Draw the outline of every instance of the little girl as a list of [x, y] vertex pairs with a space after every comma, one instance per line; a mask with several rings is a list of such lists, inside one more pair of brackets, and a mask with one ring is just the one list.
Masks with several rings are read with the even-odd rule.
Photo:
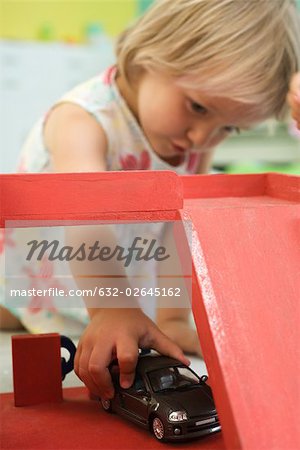
[[[300, 28], [294, 2], [290, 0], [261, 1], [212, 0], [160, 0], [155, 3], [142, 18], [122, 35], [117, 44], [117, 64], [66, 94], [36, 125], [24, 147], [21, 164], [23, 172], [68, 172], [132, 170], [172, 170], [178, 173], [205, 173], [209, 170], [214, 148], [233, 132], [249, 128], [270, 117], [282, 118], [286, 109], [286, 98], [291, 75], [299, 70]], [[126, 388], [132, 384], [137, 357], [137, 347], [150, 347], [188, 363], [182, 352], [199, 352], [197, 335], [188, 325], [188, 311], [181, 309], [158, 309], [156, 326], [139, 308], [125, 309], [113, 309], [89, 308], [90, 321], [79, 342], [75, 363], [76, 372], [92, 392], [105, 398], [113, 397], [113, 388], [107, 367], [114, 355], [118, 357], [120, 368], [120, 384]], [[299, 96], [297, 101], [293, 99], [295, 112], [299, 107]]]

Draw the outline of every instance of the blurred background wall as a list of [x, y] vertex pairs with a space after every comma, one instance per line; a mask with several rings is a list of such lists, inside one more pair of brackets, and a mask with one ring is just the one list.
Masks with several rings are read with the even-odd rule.
[[[12, 172], [16, 170], [18, 156], [22, 143], [31, 127], [40, 115], [44, 114], [54, 101], [67, 90], [98, 73], [114, 61], [114, 41], [117, 35], [149, 7], [153, 0], [72, 0], [65, 1], [55, 0], [0, 0], [0, 172]], [[253, 131], [232, 137], [218, 148], [214, 162], [215, 169], [231, 172], [255, 172], [267, 170], [276, 170], [300, 174], [300, 141], [291, 122], [275, 126], [269, 123], [263, 124]]]
[[121, 31], [150, 5], [153, 0], [69, 0], [65, 1], [55, 0], [1, 0], [1, 37], [8, 39], [35, 40], [52, 40], [82, 43], [87, 41], [92, 33], [96, 33], [99, 26], [105, 33], [111, 36], [115, 36]]

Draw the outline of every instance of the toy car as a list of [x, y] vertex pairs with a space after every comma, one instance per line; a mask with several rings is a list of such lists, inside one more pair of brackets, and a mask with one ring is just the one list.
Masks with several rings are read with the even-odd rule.
[[212, 395], [211, 388], [206, 384], [207, 376], [198, 377], [190, 368], [173, 358], [151, 353], [139, 356], [134, 383], [130, 388], [126, 389], [121, 388], [119, 382], [119, 372], [117, 362], [111, 363], [110, 370], [115, 388], [115, 395], [112, 400], [100, 399], [103, 409], [108, 412], [115, 412], [152, 431], [155, 437], [160, 441], [182, 440], [206, 435], [220, 431], [221, 427]]

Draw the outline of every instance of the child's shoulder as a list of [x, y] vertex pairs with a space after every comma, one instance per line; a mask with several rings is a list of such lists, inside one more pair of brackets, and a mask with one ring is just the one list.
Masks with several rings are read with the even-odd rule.
[[86, 109], [90, 111], [97, 110], [102, 107], [105, 107], [113, 102], [114, 96], [114, 75], [116, 70], [115, 66], [110, 66], [104, 71], [72, 88], [59, 99], [59, 102], [64, 102], [66, 101], [78, 104]]

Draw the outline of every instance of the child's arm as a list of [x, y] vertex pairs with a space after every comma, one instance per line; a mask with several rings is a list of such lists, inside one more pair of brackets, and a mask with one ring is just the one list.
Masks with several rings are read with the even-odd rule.
[[298, 128], [300, 131], [300, 72], [298, 72], [298, 73], [294, 75], [291, 81], [290, 85], [290, 89], [287, 97], [289, 105], [290, 105], [291, 109], [291, 113], [292, 117], [296, 122]]
[[[113, 397], [113, 388], [110, 376], [107, 368], [113, 357], [117, 357], [120, 365], [120, 380], [123, 387], [127, 387], [132, 384], [138, 355], [138, 347], [151, 347], [167, 355], [172, 356], [187, 364], [188, 360], [184, 356], [181, 349], [163, 334], [153, 322], [137, 307], [131, 308], [88, 308], [91, 320], [80, 340], [75, 360], [75, 370], [78, 375], [92, 392], [103, 397]], [[102, 171], [106, 170], [106, 162], [107, 143], [104, 131], [94, 118], [78, 106], [71, 104], [62, 104], [51, 111], [45, 125], [45, 143], [51, 154], [54, 170], [58, 172], [69, 172]], [[80, 230], [73, 233], [68, 233], [67, 238], [72, 240], [93, 241], [93, 231], [89, 231], [89, 236], [80, 234]], [[89, 267], [85, 267], [85, 273], [101, 272], [103, 267], [96, 269], [96, 263], [89, 263]], [[95, 283], [92, 278], [79, 281], [85, 289], [88, 283]], [[104, 226], [102, 232], [109, 234], [109, 226]]]
[[94, 117], [79, 106], [69, 103], [62, 103], [55, 107], [49, 114], [44, 129], [44, 137], [46, 146], [50, 152], [53, 165], [55, 172], [94, 172], [106, 170], [106, 161], [107, 143], [105, 133]]
[[[183, 351], [192, 354], [196, 354], [201, 357], [202, 353], [197, 332], [191, 325], [191, 308], [158, 308], [156, 315], [156, 322], [160, 329], [170, 338], [181, 347]], [[206, 174], [210, 171], [215, 148], [211, 148], [211, 149], [202, 154], [196, 172], [200, 174]], [[166, 227], [162, 245], [169, 249], [175, 248], [175, 243], [171, 235], [170, 228]], [[173, 260], [173, 273], [176, 274], [181, 273], [179, 261]], [[171, 287], [176, 288], [176, 278], [169, 278], [166, 287]], [[163, 282], [163, 278], [159, 278], [159, 284]]]
[[[156, 312], [156, 322], [160, 329], [171, 339], [180, 346], [183, 351], [192, 354], [196, 354], [202, 356], [199, 340], [196, 330], [191, 325], [191, 308], [186, 306], [191, 304], [191, 299], [187, 297], [187, 293], [184, 289], [185, 283], [183, 279], [172, 277], [164, 277], [164, 275], [179, 275], [183, 273], [179, 257], [177, 253], [176, 244], [173, 234], [173, 226], [166, 225], [162, 241], [162, 245], [167, 249], [167, 253], [170, 255], [166, 269], [162, 263], [158, 263], [158, 287], [167, 291], [172, 288], [174, 293], [178, 289], [180, 289], [180, 297], [174, 300], [181, 303], [176, 305], [184, 307], [164, 307], [164, 297], [158, 299], [158, 304]], [[162, 304], [159, 304], [159, 300], [161, 300]], [[172, 302], [172, 297], [169, 298]]]
[[207, 174], [210, 172], [212, 164], [212, 162], [215, 150], [215, 146], [214, 148], [211, 148], [201, 155], [201, 157], [196, 173], [199, 174]]

